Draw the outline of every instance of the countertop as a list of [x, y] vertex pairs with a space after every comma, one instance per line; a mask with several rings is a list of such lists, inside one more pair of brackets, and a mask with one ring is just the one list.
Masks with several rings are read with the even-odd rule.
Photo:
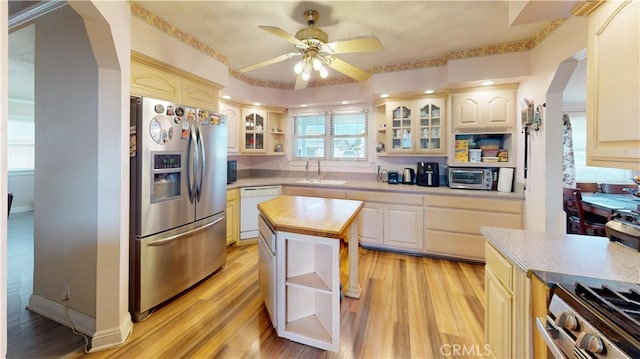
[[282, 195], [275, 198], [259, 203], [258, 208], [260, 212], [275, 230], [338, 239], [344, 234], [356, 217], [360, 210], [365, 204], [361, 201], [338, 199], [330, 199], [314, 197], [294, 196]]
[[341, 184], [300, 182], [305, 178], [297, 177], [265, 177], [245, 178], [239, 179], [235, 182], [227, 185], [227, 189], [247, 187], [275, 185], [302, 186], [318, 188], [325, 188], [351, 190], [386, 191], [420, 194], [454, 195], [459, 196], [466, 196], [480, 198], [490, 198], [520, 200], [525, 200], [523, 191], [505, 192], [478, 190], [454, 189], [445, 186], [437, 187], [427, 187], [408, 184], [390, 184], [383, 182], [375, 181], [375, 175], [372, 175], [372, 179], [346, 179], [345, 183]]
[[605, 237], [586, 236], [525, 230], [519, 230], [491, 227], [481, 227], [480, 231], [486, 238], [493, 245], [515, 265], [530, 275], [534, 274], [545, 280], [546, 273], [552, 274], [569, 275], [640, 284], [640, 252], [611, 241]]

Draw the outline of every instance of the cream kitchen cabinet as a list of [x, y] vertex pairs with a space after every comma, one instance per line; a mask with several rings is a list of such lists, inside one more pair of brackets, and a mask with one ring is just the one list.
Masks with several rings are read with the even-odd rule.
[[229, 102], [223, 101], [219, 101], [219, 112], [227, 116], [227, 154], [237, 154], [239, 151], [239, 134], [241, 114], [240, 107], [236, 104]]
[[522, 200], [489, 198], [463, 196], [430, 194], [424, 196], [424, 251], [430, 254], [447, 257], [477, 261], [485, 261], [485, 255], [484, 244], [485, 240], [479, 230], [480, 226], [491, 226], [518, 229], [522, 229]]
[[483, 131], [488, 129], [492, 130], [501, 129], [509, 131], [515, 126], [516, 110], [515, 102], [516, 98], [516, 86], [510, 86], [493, 89], [477, 89], [470, 91], [455, 93], [451, 94], [451, 110], [452, 126], [455, 132], [461, 131], [463, 132], [471, 129]]
[[485, 247], [486, 255], [485, 278], [485, 343], [489, 345], [494, 358], [533, 358], [533, 331], [531, 309], [531, 282], [526, 273], [515, 266], [487, 241]]
[[227, 245], [236, 243], [239, 238], [240, 227], [239, 226], [239, 216], [240, 212], [239, 207], [239, 191], [237, 188], [227, 190], [227, 197], [226, 220], [227, 226], [226, 237], [226, 241]]
[[587, 81], [587, 165], [592, 166], [640, 170], [640, 122], [638, 118], [640, 111], [640, 33], [640, 1], [606, 1], [588, 16]]
[[423, 155], [436, 154], [444, 154], [447, 149], [445, 145], [446, 131], [445, 102], [444, 98], [431, 97], [384, 102], [384, 112], [381, 104], [376, 109], [378, 117], [384, 113], [384, 122], [378, 121], [378, 133], [385, 136], [378, 136], [379, 141], [384, 139], [386, 154], [419, 154]]
[[220, 86], [214, 83], [198, 77], [169, 65], [163, 64], [151, 58], [132, 51], [131, 58], [130, 87], [131, 95], [151, 97], [174, 102], [185, 106], [189, 106], [214, 111], [218, 111], [218, 91]]
[[240, 126], [242, 134], [241, 137], [241, 153], [246, 154], [257, 154], [284, 155], [286, 146], [286, 113], [282, 110], [267, 110], [252, 108], [242, 108], [242, 117]]
[[349, 199], [365, 201], [364, 206], [361, 211], [358, 223], [361, 244], [382, 249], [393, 249], [412, 252], [422, 252], [422, 246], [423, 211], [422, 196], [385, 192], [359, 191], [349, 191], [347, 194]]

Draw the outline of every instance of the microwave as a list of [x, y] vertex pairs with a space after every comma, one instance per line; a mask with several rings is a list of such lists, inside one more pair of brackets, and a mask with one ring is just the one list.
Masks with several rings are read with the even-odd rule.
[[481, 168], [449, 168], [449, 188], [464, 189], [491, 190], [493, 183], [493, 175], [491, 169]]

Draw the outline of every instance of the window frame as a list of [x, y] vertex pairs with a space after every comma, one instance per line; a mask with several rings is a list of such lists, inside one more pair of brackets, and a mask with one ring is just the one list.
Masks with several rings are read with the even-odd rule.
[[[291, 160], [295, 161], [302, 160], [313, 159], [333, 161], [355, 161], [360, 162], [369, 160], [369, 156], [368, 143], [369, 139], [368, 130], [368, 110], [366, 108], [358, 110], [355, 109], [351, 110], [333, 111], [300, 113], [292, 116], [292, 152]], [[364, 127], [362, 133], [358, 134], [335, 135], [335, 128], [336, 116], [347, 115], [355, 115], [362, 114], [362, 119]], [[362, 145], [363, 157], [335, 157], [334, 148], [335, 140], [342, 138], [355, 138], [362, 138]], [[300, 118], [309, 117], [316, 117], [319, 116], [324, 116], [324, 135], [312, 135], [302, 136], [297, 133], [298, 122]], [[297, 145], [299, 139], [322, 139], [323, 147], [323, 156], [317, 156], [313, 157], [307, 156], [298, 156]]]

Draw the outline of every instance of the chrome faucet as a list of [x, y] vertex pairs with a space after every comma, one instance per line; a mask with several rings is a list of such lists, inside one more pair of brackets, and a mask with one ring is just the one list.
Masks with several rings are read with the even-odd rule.
[[309, 181], [309, 177], [308, 173], [310, 161], [310, 159], [308, 159], [305, 166], [305, 170], [306, 180]]
[[317, 174], [318, 176], [318, 180], [321, 180], [322, 179], [321, 174], [320, 161], [318, 158], [317, 162], [318, 166], [318, 170]]

